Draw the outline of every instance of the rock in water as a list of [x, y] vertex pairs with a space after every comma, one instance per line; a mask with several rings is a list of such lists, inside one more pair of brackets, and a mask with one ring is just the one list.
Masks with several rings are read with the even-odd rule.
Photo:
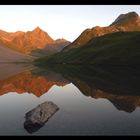
[[53, 116], [53, 114], [57, 113], [55, 112], [59, 110], [59, 107], [52, 102], [51, 101], [47, 101], [43, 103], [37, 106], [37, 107], [30, 111], [26, 113], [25, 117], [26, 121], [24, 123], [24, 128], [30, 133], [32, 133], [36, 131], [42, 127], [49, 119], [49, 118]]

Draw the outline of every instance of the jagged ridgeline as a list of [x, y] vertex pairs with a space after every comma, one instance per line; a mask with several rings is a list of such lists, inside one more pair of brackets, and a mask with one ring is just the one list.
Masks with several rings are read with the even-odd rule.
[[7, 32], [0, 30], [0, 62], [19, 62], [23, 61], [23, 62], [35, 59], [35, 57], [38, 57], [50, 55], [60, 51], [69, 44], [71, 43], [63, 38], [55, 40], [50, 37], [49, 34], [38, 27], [33, 30], [34, 31], [30, 31], [24, 32], [20, 31], [9, 33], [11, 32]]
[[66, 47], [59, 53], [53, 55], [49, 57], [39, 58], [41, 59], [36, 60], [37, 63], [43, 65], [47, 63], [57, 63], [78, 64], [97, 64], [124, 65], [139, 65], [140, 63], [140, 18], [138, 14], [134, 12], [132, 12], [125, 14], [121, 14], [115, 21], [108, 26], [106, 27], [101, 27], [97, 26], [92, 28], [93, 29], [87, 29], [81, 33], [81, 34], [76, 40]]

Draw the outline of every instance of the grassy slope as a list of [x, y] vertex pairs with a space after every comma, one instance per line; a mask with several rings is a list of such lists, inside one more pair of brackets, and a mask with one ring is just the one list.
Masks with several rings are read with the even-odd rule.
[[56, 54], [49, 57], [41, 58], [35, 61], [42, 65], [48, 63], [57, 63], [84, 64], [101, 64], [120, 65], [136, 65], [140, 64], [140, 32], [116, 32], [118, 33], [113, 33], [109, 34], [99, 37], [95, 38], [91, 40], [85, 45], [79, 48], [71, 49], [70, 51], [66, 52], [61, 52]]

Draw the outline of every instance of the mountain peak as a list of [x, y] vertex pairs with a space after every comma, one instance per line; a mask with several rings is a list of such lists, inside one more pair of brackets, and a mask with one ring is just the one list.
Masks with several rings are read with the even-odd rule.
[[43, 31], [38, 25], [33, 31], [34, 32], [38, 32]]
[[136, 17], [140, 16], [134, 11], [127, 13], [127, 15], [138, 16]]
[[63, 38], [61, 38], [54, 40], [58, 43], [60, 43], [69, 42], [67, 40]]
[[119, 15], [117, 18], [110, 26], [117, 25], [125, 25], [130, 24], [137, 23], [138, 20], [139, 22], [139, 16], [136, 12], [132, 11], [134, 12], [131, 12], [124, 14]]

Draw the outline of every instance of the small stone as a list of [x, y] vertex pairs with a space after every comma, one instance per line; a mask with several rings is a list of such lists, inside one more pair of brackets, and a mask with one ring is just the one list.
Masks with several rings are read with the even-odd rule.
[[32, 133], [36, 131], [42, 127], [49, 119], [51, 117], [59, 110], [59, 107], [57, 105], [50, 101], [47, 101], [39, 105], [35, 108], [27, 113], [26, 112], [25, 119], [26, 119], [24, 123], [24, 128], [30, 133]]

